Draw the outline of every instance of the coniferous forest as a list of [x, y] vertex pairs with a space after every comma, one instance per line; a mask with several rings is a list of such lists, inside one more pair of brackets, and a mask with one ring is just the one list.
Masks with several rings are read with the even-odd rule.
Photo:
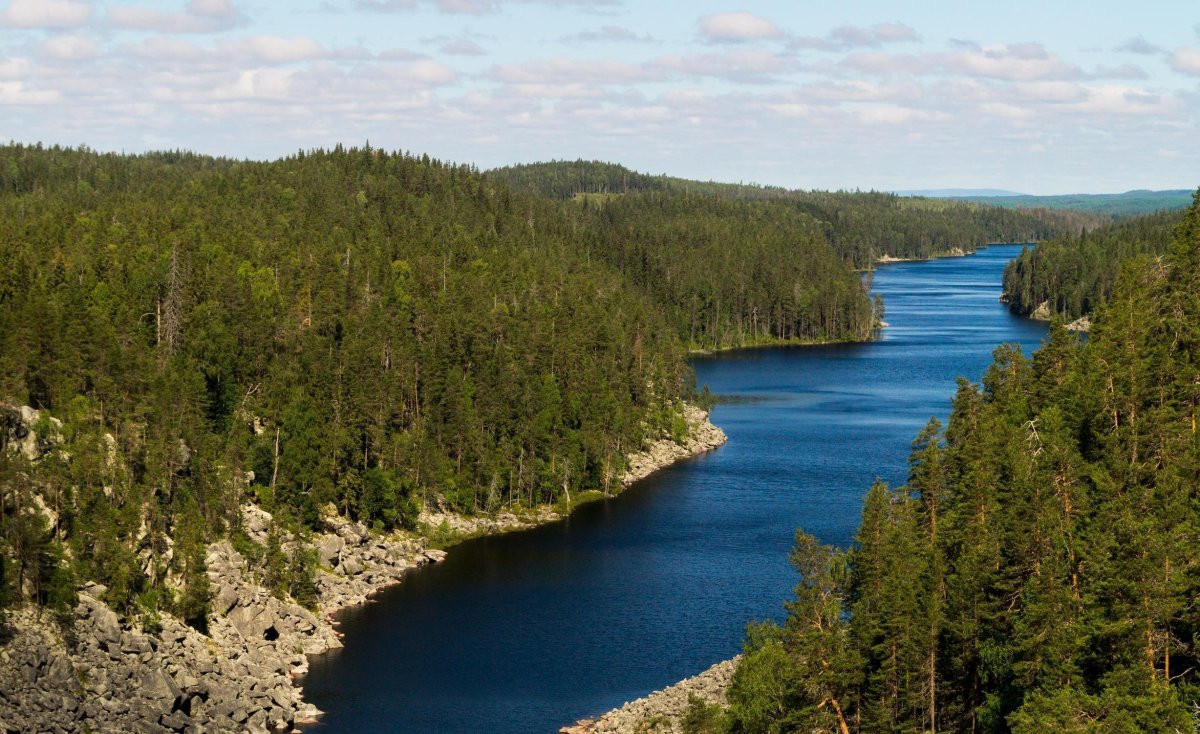
[[[869, 489], [854, 547], [836, 550], [798, 532], [792, 561], [801, 578], [784, 624], [751, 625], [726, 712], [696, 709], [688, 731], [775, 732], [1183, 732], [1195, 728], [1200, 626], [1200, 435], [1200, 198], [1185, 214], [1157, 213], [1097, 229], [1096, 215], [849, 192], [803, 192], [648, 176], [606, 163], [542, 164], [491, 171], [366, 147], [308, 151], [269, 163], [174, 152], [130, 155], [13, 144], [0, 149], [0, 443], [35, 432], [36, 442], [0, 448], [0, 609], [25, 600], [69, 618], [82, 582], [102, 583], [103, 601], [125, 615], [169, 613], [203, 630], [213, 596], [205, 563], [209, 543], [225, 538], [276, 567], [272, 591], [312, 607], [315, 556], [284, 557], [278, 538], [319, 532], [328, 509], [374, 530], [415, 529], [422, 507], [481, 516], [570, 501], [583, 490], [617, 490], [629, 455], [656, 437], [684, 438], [686, 401], [703, 401], [685, 358], [695, 350], [872, 339], [885, 308], [870, 296], [870, 267], [882, 256], [922, 258], [999, 242], [1042, 242], [1009, 266], [1004, 287], [1021, 314], [1048, 300], [1059, 315], [1096, 314], [1090, 338], [1078, 341], [1057, 324], [1032, 357], [1003, 345], [979, 386], [961, 380], [947, 427], [931, 421], [914, 442], [907, 485]], [[272, 513], [271, 542], [257, 550], [241, 527], [247, 503]]]
[[867, 493], [855, 545], [849, 551], [827, 547], [800, 531], [791, 559], [800, 576], [785, 624], [752, 626], [731, 691], [728, 721], [700, 708], [695, 719], [712, 730], [727, 726], [737, 732], [1190, 732], [1195, 726], [1200, 625], [1200, 507], [1196, 502], [1200, 479], [1200, 197], [1179, 224], [1164, 258], [1126, 262], [1085, 343], [1055, 325], [1046, 343], [1031, 358], [1003, 345], [979, 386], [961, 380], [948, 427], [932, 421], [914, 441], [907, 484], [893, 489], [878, 483]]
[[677, 401], [691, 393], [689, 379], [672, 326], [649, 298], [596, 258], [553, 204], [491, 184], [466, 168], [369, 149], [318, 151], [270, 163], [232, 162], [179, 153], [133, 156], [11, 146], [0, 152], [0, 391], [6, 403], [37, 408], [62, 449], [33, 465], [14, 451], [0, 452], [0, 482], [7, 506], [20, 508], [33, 488], [54, 507], [54, 527], [26, 527], [34, 516], [19, 512], [5, 517], [4, 536], [14, 555], [16, 580], [60, 570], [58, 545], [70, 545], [73, 574], [104, 583], [114, 606], [155, 605], [168, 569], [148, 570], [138, 555], [186, 535], [200, 576], [204, 542], [237, 530], [238, 507], [251, 498], [297, 529], [317, 525], [319, 508], [331, 502], [344, 515], [384, 529], [413, 524], [419, 504], [433, 501], [467, 513], [553, 502], [572, 489], [613, 487], [627, 454], [652, 433], [680, 430]]
[[[464, 166], [366, 148], [314, 151], [267, 163], [215, 159], [179, 151], [133, 156], [12, 144], [0, 150], [0, 396], [11, 412], [24, 405], [40, 411], [42, 448], [34, 458], [9, 449], [0, 453], [10, 588], [25, 589], [37, 578], [37, 600], [67, 606], [76, 579], [102, 582], [117, 609], [163, 608], [201, 617], [205, 603], [203, 548], [211, 540], [239, 533], [239, 507], [252, 500], [294, 531], [318, 528], [321, 509], [331, 504], [344, 516], [378, 528], [412, 527], [423, 504], [476, 514], [557, 502], [580, 490], [614, 488], [627, 456], [651, 436], [683, 432], [680, 401], [693, 395], [686, 349], [871, 338], [881, 311], [864, 281], [829, 242], [830, 224], [781, 201], [658, 193], [606, 201], [561, 202], [516, 190]], [[164, 569], [151, 560], [175, 541], [183, 545]], [[49, 503], [49, 514], [21, 512], [31, 502]]]
[[591, 161], [562, 161], [506, 167], [487, 172], [488, 177], [509, 182], [513, 187], [560, 201], [654, 193], [667, 197], [714, 196], [729, 200], [774, 202], [777, 212], [789, 208], [821, 222], [821, 232], [837, 253], [857, 268], [869, 268], [882, 256], [904, 259], [923, 259], [976, 248], [991, 243], [1035, 242], [1108, 222], [1108, 217], [1071, 210], [1007, 209], [960, 201], [906, 197], [880, 192], [795, 191], [777, 187], [693, 181], [672, 177], [643, 175], [616, 164]]
[[1056, 237], [1025, 251], [1005, 269], [1004, 290], [1013, 312], [1028, 316], [1045, 303], [1047, 315], [1055, 314], [1072, 319], [1089, 314], [1106, 301], [1110, 295], [1122, 263], [1134, 258], [1159, 256], [1166, 253], [1173, 231], [1183, 216], [1180, 211], [1163, 211], [1120, 220], [1101, 228], [1065, 237]]

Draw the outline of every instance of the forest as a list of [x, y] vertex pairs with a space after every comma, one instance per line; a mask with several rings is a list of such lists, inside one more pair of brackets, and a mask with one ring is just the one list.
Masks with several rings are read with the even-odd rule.
[[1109, 215], [1114, 221], [1134, 216], [1155, 213], [1161, 211], [1186, 209], [1191, 201], [1191, 190], [1134, 190], [1116, 194], [1076, 194], [1043, 196], [1025, 195], [970, 196], [952, 197], [990, 206], [1010, 208], [1034, 208], [1067, 209]]
[[823, 223], [791, 207], [772, 201], [732, 201], [711, 195], [679, 196], [664, 193], [650, 193], [569, 207], [568, 214], [581, 222], [581, 230], [587, 233], [588, 252], [612, 266], [663, 309], [682, 342], [692, 349], [717, 349], [783, 342], [815, 342], [869, 339], [882, 315], [882, 303], [873, 303], [868, 295], [870, 282], [851, 270], [826, 241]]
[[255, 503], [273, 514], [272, 539], [318, 531], [330, 509], [379, 530], [414, 527], [422, 507], [482, 515], [563, 502], [584, 490], [616, 490], [628, 455], [651, 437], [683, 435], [682, 400], [697, 400], [688, 350], [872, 338], [884, 308], [869, 298], [869, 267], [879, 254], [932, 255], [959, 243], [1038, 239], [1077, 228], [1074, 218], [872, 194], [785, 194], [750, 187], [648, 188], [640, 193], [555, 197], [461, 165], [367, 147], [309, 151], [267, 162], [215, 158], [179, 151], [132, 155], [15, 144], [0, 147], [0, 464], [0, 608], [25, 598], [65, 613], [81, 581], [100, 582], [106, 602], [123, 614], [173, 614], [202, 628], [209, 608], [206, 544], [229, 537], [280, 594], [310, 600], [315, 561], [301, 552], [253, 544], [240, 527], [242, 505]]
[[1101, 228], [1052, 239], [1026, 250], [1007, 266], [1004, 276], [1004, 290], [1006, 299], [1015, 313], [1028, 316], [1045, 303], [1050, 316], [1056, 314], [1068, 319], [1075, 319], [1092, 312], [1109, 298], [1122, 263], [1134, 258], [1159, 256], [1166, 253], [1173, 231], [1184, 215], [1179, 211], [1162, 211], [1117, 221]]
[[487, 177], [504, 181], [516, 188], [560, 201], [610, 201], [618, 197], [656, 193], [661, 197], [711, 196], [734, 201], [772, 202], [779, 208], [791, 208], [820, 222], [825, 238], [837, 254], [857, 269], [868, 269], [882, 256], [907, 259], [924, 259], [957, 251], [970, 251], [990, 243], [1034, 242], [1104, 224], [1109, 217], [1066, 210], [997, 208], [969, 202], [899, 196], [892, 193], [800, 191], [768, 186], [692, 181], [679, 178], [638, 173], [617, 164], [582, 160], [519, 165], [487, 171]]
[[1197, 677], [1200, 600], [1200, 433], [1200, 195], [1176, 228], [1163, 258], [1128, 260], [1095, 318], [1090, 337], [1080, 342], [1055, 322], [1044, 345], [1030, 358], [1011, 346], [1000, 346], [980, 385], [960, 381], [948, 427], [932, 420], [913, 443], [907, 484], [893, 489], [878, 483], [867, 492], [855, 544], [849, 549], [833, 549], [798, 531], [791, 561], [800, 576], [783, 625], [753, 624], [731, 690], [729, 715], [695, 702], [689, 716], [689, 732], [865, 732], [1128, 733], [1194, 731], [1200, 692]]
[[[30, 589], [43, 604], [69, 592], [72, 578], [100, 581], [113, 607], [161, 609], [187, 615], [204, 606], [203, 548], [207, 542], [239, 533], [239, 506], [253, 499], [294, 532], [313, 527], [325, 505], [380, 529], [411, 525], [422, 502], [469, 513], [555, 502], [574, 489], [614, 487], [627, 454], [650, 435], [683, 431], [678, 401], [692, 393], [681, 344], [659, 307], [613, 269], [586, 254], [586, 243], [552, 203], [493, 184], [466, 167], [366, 148], [310, 152], [267, 163], [220, 160], [180, 152], [133, 156], [10, 145], [0, 150], [0, 389], [9, 428], [19, 405], [38, 409], [39, 457], [0, 449], [6, 590]], [[21, 512], [32, 502], [45, 502], [50, 513]], [[181, 574], [190, 581], [174, 590], [164, 579]]]

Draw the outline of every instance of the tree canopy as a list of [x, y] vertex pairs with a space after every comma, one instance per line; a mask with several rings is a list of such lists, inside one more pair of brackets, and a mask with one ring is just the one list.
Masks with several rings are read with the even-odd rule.
[[845, 551], [823, 546], [800, 531], [792, 560], [801, 577], [785, 626], [753, 627], [730, 694], [733, 732], [1117, 732], [1191, 732], [1198, 704], [1200, 542], [1200, 195], [1177, 227], [1164, 258], [1126, 262], [1085, 343], [1074, 339], [1056, 322], [1046, 343], [1030, 359], [1011, 346], [1000, 346], [980, 386], [961, 381], [945, 431], [933, 420], [914, 442], [907, 485], [894, 489], [878, 484], [867, 494], [855, 545]]

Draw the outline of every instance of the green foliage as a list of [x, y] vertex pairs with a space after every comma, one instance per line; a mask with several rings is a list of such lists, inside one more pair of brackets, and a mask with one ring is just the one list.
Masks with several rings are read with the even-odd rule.
[[682, 721], [683, 734], [725, 734], [728, 730], [728, 725], [723, 710], [719, 705], [708, 703], [694, 694], [689, 694], [688, 706]]
[[914, 442], [908, 484], [895, 490], [878, 483], [867, 495], [855, 546], [845, 558], [800, 534], [793, 557], [802, 578], [784, 630], [752, 637], [730, 693], [736, 731], [832, 731], [840, 727], [819, 704], [842, 702], [847, 730], [857, 732], [973, 731], [982, 733], [1190, 731], [1196, 724], [1200, 626], [1194, 603], [1200, 596], [1200, 431], [1200, 197], [1177, 228], [1167, 257], [1126, 263], [1086, 342], [1073, 341], [1057, 323], [1032, 361], [1010, 346], [1001, 346], [980, 387], [961, 381], [945, 434], [933, 420]]
[[199, 508], [187, 497], [185, 509], [177, 514], [178, 520], [176, 524], [174, 558], [182, 579], [182, 589], [177, 602], [175, 611], [187, 624], [202, 632], [207, 632], [209, 607], [212, 591], [205, 560], [206, 552], [206, 537]]
[[900, 196], [881, 192], [849, 192], [795, 191], [766, 186], [695, 181], [636, 173], [616, 164], [589, 161], [559, 161], [494, 169], [487, 177], [504, 181], [516, 188], [560, 200], [578, 199], [586, 210], [599, 205], [619, 204], [625, 197], [687, 201], [692, 198], [767, 203], [807, 215], [818, 224], [828, 244], [854, 268], [869, 268], [882, 255], [905, 258], [928, 258], [958, 249], [969, 251], [992, 242], [1027, 242], [1038, 241], [1097, 223], [1098, 217], [1077, 212], [1037, 208], [1019, 210], [988, 206], [973, 202]]
[[1021, 315], [1030, 315], [1043, 303], [1047, 303], [1050, 313], [1073, 319], [1093, 312], [1110, 297], [1121, 263], [1136, 257], [1166, 254], [1172, 231], [1182, 219], [1182, 211], [1162, 211], [1116, 222], [1101, 228], [1047, 241], [1022, 251], [1021, 255], [1007, 266], [1004, 275], [1004, 292], [1012, 310]]
[[975, 203], [1008, 208], [1032, 208], [1063, 209], [1107, 215], [1115, 218], [1128, 217], [1164, 211], [1185, 209], [1190, 204], [1192, 191], [1186, 190], [1165, 190], [1161, 191], [1136, 190], [1117, 194], [1081, 194], [1038, 196], [1026, 195], [953, 197], [965, 199]]
[[[869, 338], [874, 325], [867, 283], [850, 269], [827, 242], [824, 225], [799, 207], [776, 201], [737, 201], [714, 195], [699, 196], [668, 193], [648, 193], [617, 198], [601, 206], [579, 209], [575, 213], [589, 234], [588, 253], [609, 263], [662, 307], [681, 341], [693, 348], [716, 349], [783, 342], [858, 340]], [[643, 359], [646, 336], [637, 335], [634, 358]]]
[[319, 561], [318, 555], [315, 550], [297, 545], [289, 555], [287, 574], [287, 584], [288, 594], [299, 604], [311, 610], [316, 610], [318, 598], [315, 582], [315, 576]]

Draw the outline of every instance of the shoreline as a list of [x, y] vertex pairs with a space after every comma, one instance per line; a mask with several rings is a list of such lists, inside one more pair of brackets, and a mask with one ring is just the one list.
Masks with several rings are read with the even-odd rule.
[[[13, 636], [0, 647], [0, 731], [142, 731], [146, 732], [239, 731], [258, 733], [296, 731], [318, 722], [323, 713], [303, 697], [303, 677], [309, 669], [309, 658], [343, 646], [337, 614], [370, 601], [376, 594], [401, 582], [410, 570], [443, 560], [448, 552], [440, 548], [474, 537], [520, 531], [563, 519], [580, 505], [621, 494], [628, 486], [676, 462], [715, 449], [728, 440], [723, 431], [709, 421], [707, 412], [684, 402], [688, 434], [681, 444], [664, 435], [627, 457], [627, 469], [614, 492], [584, 492], [569, 505], [542, 506], [526, 513], [476, 517], [424, 511], [422, 532], [398, 531], [383, 536], [327, 511], [325, 532], [299, 539], [284, 534], [281, 551], [314, 553], [319, 567], [314, 579], [316, 602], [314, 610], [271, 594], [241, 551], [251, 549], [227, 539], [209, 545], [206, 560], [212, 595], [206, 635], [168, 614], [123, 617], [103, 601], [105, 587], [90, 583], [82, 587], [72, 616], [62, 628], [44, 612], [28, 605], [10, 610], [7, 621]], [[245, 534], [261, 548], [267, 544], [272, 515], [251, 504], [241, 508]], [[452, 532], [439, 536], [437, 530], [444, 523]]]
[[664, 734], [677, 734], [682, 731], [682, 721], [686, 715], [690, 701], [694, 696], [705, 703], [728, 708], [727, 692], [742, 655], [718, 662], [700, 673], [665, 688], [653, 692], [593, 718], [588, 718], [560, 728], [559, 734], [639, 734], [646, 731], [660, 732]]
[[966, 250], [961, 247], [955, 247], [943, 252], [936, 253], [928, 257], [894, 257], [886, 253], [875, 258], [873, 264], [888, 264], [910, 262], [926, 262], [939, 259], [964, 257], [975, 254], [979, 249], [986, 249], [989, 245], [985, 244], [977, 247], [971, 250]]
[[[577, 500], [564, 508], [554, 505], [543, 505], [534, 509], [531, 515], [516, 515], [512, 513], [501, 513], [495, 516], [474, 518], [453, 513], [422, 512], [422, 524], [430, 528], [433, 521], [443, 523], [461, 533], [452, 538], [449, 546], [474, 538], [524, 531], [565, 519], [577, 508], [593, 501], [615, 498], [637, 482], [675, 463], [716, 449], [728, 441], [724, 431], [709, 421], [709, 412], [684, 402], [684, 414], [690, 428], [683, 444], [666, 437], [652, 441], [641, 450], [626, 457], [628, 467], [620, 482], [620, 488], [616, 493], [591, 496], [586, 492]], [[361, 601], [342, 605], [324, 612], [326, 620], [335, 630], [339, 626], [338, 613], [371, 601], [374, 595], [403, 582], [402, 576], [374, 587]], [[307, 702], [315, 714], [297, 725], [301, 727], [318, 723], [323, 713]], [[339, 645], [306, 654], [305, 673], [308, 658], [340, 647], [341, 634], [337, 632]], [[423, 554], [441, 554], [433, 562], [444, 560], [448, 550], [425, 549]]]
[[[1063, 325], [1066, 330], [1079, 333], [1088, 333], [1091, 325], [1091, 313], [1085, 314], [1070, 322], [1064, 321], [1067, 317], [1054, 313], [1050, 308], [1049, 301], [1043, 301], [1031, 312], [1023, 316], [1029, 320], [1048, 323], [1057, 317], [1063, 319]], [[1011, 300], [1007, 293], [1001, 293], [1000, 300], [1003, 304], [1011, 304]], [[1010, 312], [1013, 312], [1010, 305]]]

